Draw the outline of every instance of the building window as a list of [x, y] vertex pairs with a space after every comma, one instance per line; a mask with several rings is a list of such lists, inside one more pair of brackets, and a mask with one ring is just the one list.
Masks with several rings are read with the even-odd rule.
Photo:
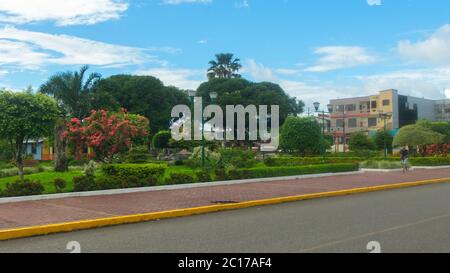
[[371, 108], [373, 109], [377, 109], [377, 101], [371, 101]]
[[336, 127], [340, 128], [344, 127], [344, 119], [337, 119], [336, 122]]
[[352, 118], [348, 120], [348, 127], [351, 128], [356, 128], [357, 126], [357, 120], [356, 118]]
[[337, 112], [343, 112], [345, 108], [345, 105], [338, 105], [337, 108]]
[[377, 126], [377, 118], [368, 118], [368, 127], [373, 127]]
[[346, 111], [356, 111], [356, 104], [348, 104], [350, 105], [346, 105]]
[[383, 100], [383, 106], [389, 106], [390, 104], [390, 100]]

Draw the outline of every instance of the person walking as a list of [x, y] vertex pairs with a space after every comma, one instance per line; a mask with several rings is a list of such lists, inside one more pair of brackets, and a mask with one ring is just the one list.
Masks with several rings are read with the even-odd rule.
[[400, 152], [402, 164], [404, 174], [405, 173], [408, 171], [409, 167], [409, 151], [408, 149], [404, 147]]

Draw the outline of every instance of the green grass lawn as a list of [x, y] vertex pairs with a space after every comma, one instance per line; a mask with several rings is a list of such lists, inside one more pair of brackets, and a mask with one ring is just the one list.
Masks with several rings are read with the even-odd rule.
[[[78, 170], [79, 171], [71, 171], [63, 173], [59, 173], [52, 171], [26, 175], [25, 178], [33, 180], [39, 180], [45, 188], [44, 194], [55, 193], [55, 189], [53, 183], [56, 178], [61, 178], [65, 180], [67, 184], [66, 189], [65, 187], [64, 192], [71, 192], [73, 189], [73, 180], [72, 182], [73, 177], [82, 175], [82, 171]], [[6, 183], [10, 183], [14, 182], [18, 179], [18, 175], [13, 177], [1, 178], [0, 181], [0, 189], [4, 189], [6, 187]]]

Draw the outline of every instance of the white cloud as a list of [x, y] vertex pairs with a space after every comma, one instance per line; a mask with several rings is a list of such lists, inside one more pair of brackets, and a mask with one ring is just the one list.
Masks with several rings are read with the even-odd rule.
[[0, 0], [0, 22], [20, 24], [43, 21], [54, 21], [58, 25], [88, 25], [119, 18], [129, 7], [128, 0], [68, 0], [64, 1], [58, 0]]
[[258, 63], [253, 59], [248, 59], [241, 72], [250, 74], [250, 75], [254, 80], [259, 81], [276, 81], [277, 79], [273, 73], [273, 71], [262, 64]]
[[205, 4], [210, 3], [213, 1], [211, 0], [163, 0], [162, 2], [163, 4], [172, 5], [177, 5], [187, 3], [200, 3]]
[[425, 40], [414, 42], [407, 40], [399, 42], [397, 46], [397, 51], [405, 60], [413, 62], [427, 63], [437, 65], [448, 65], [450, 62], [450, 24], [447, 24], [438, 29], [438, 30]]
[[324, 72], [365, 65], [373, 63], [377, 61], [377, 57], [368, 53], [366, 49], [361, 47], [353, 46], [329, 46], [327, 47], [322, 47], [315, 50], [314, 53], [318, 55], [323, 55], [319, 59], [317, 63], [313, 66], [306, 68], [305, 71], [310, 72]]
[[250, 5], [248, 0], [240, 0], [237, 2], [235, 2], [235, 7], [238, 8], [248, 8]]
[[358, 77], [365, 89], [374, 92], [378, 90], [381, 90], [393, 88], [398, 90], [402, 94], [410, 95], [418, 97], [423, 97], [431, 99], [439, 99], [443, 97], [443, 89], [450, 86], [450, 67], [443, 68], [435, 68], [411, 70], [404, 70], [381, 74], [368, 76], [362, 76]]
[[367, 4], [371, 6], [378, 6], [382, 5], [382, 1], [380, 0], [367, 0]]
[[0, 65], [17, 65], [26, 68], [37, 68], [46, 64], [73, 65], [87, 64], [101, 66], [123, 66], [137, 64], [150, 61], [164, 64], [164, 62], [153, 56], [146, 55], [148, 50], [144, 49], [111, 44], [65, 35], [56, 35], [44, 33], [21, 30], [14, 27], [4, 27], [0, 32]]
[[200, 84], [206, 80], [206, 76], [204, 71], [200, 70], [182, 69], [158, 68], [152, 68], [145, 70], [140, 70], [135, 73], [138, 75], [147, 75], [156, 77], [160, 79], [166, 85], [170, 85], [175, 86], [182, 89], [197, 89]]

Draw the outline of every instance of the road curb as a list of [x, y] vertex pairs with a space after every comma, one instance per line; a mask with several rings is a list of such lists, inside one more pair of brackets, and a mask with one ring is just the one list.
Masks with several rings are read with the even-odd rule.
[[409, 182], [370, 187], [358, 188], [337, 191], [316, 193], [294, 196], [282, 197], [249, 201], [238, 203], [207, 206], [182, 209], [168, 211], [140, 214], [121, 216], [80, 221], [28, 227], [12, 229], [0, 230], [0, 241], [42, 235], [90, 229], [125, 224], [144, 222], [156, 220], [190, 216], [208, 213], [231, 210], [241, 209], [266, 205], [270, 205], [307, 200], [330, 197], [334, 197], [347, 195], [397, 189], [450, 182], [450, 177], [446, 178]]

